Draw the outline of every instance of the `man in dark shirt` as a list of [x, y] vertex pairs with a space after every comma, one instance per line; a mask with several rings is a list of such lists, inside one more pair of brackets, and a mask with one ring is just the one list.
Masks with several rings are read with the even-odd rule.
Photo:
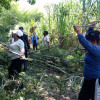
[[[23, 30], [24, 30], [23, 27], [19, 27], [19, 31], [20, 29], [23, 33], [23, 37], [21, 39], [23, 40], [25, 47], [24, 45], [25, 49], [25, 56], [27, 59], [27, 52], [29, 52], [30, 48], [29, 42], [28, 41], [28, 37]], [[28, 70], [27, 69], [27, 63], [29, 62], [25, 61], [24, 62], [24, 71]]]

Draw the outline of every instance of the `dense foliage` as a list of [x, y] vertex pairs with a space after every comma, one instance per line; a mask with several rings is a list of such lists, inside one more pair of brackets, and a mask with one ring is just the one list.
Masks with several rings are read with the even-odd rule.
[[0, 38], [0, 40], [4, 40], [2, 41], [6, 40], [7, 35], [8, 36], [7, 32], [8, 34], [11, 29], [13, 30], [15, 26], [16, 25], [20, 23], [24, 23], [29, 24], [30, 28], [31, 27], [31, 23], [33, 23], [30, 21], [34, 20], [36, 22], [40, 21], [40, 18], [44, 15], [36, 10], [28, 11], [20, 11], [19, 7], [18, 9], [18, 4], [17, 3], [13, 3], [11, 6], [11, 9], [9, 10], [5, 10], [7, 9], [2, 8], [2, 12], [0, 14], [0, 34], [2, 34]]

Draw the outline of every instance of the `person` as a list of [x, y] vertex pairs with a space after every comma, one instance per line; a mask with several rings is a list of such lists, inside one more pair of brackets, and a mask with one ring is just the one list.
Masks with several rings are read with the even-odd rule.
[[38, 37], [34, 31], [31, 42], [33, 45], [33, 50], [35, 50], [36, 49], [37, 51], [37, 43], [39, 38]]
[[[23, 36], [20, 38], [22, 39], [24, 43], [25, 52], [25, 56], [27, 59], [27, 52], [29, 52], [30, 48], [29, 41], [28, 40], [28, 36], [25, 34], [24, 29], [23, 27], [19, 27], [19, 31], [20, 29], [23, 33]], [[27, 69], [27, 65], [28, 61], [25, 60], [24, 63], [24, 71], [28, 70]]]
[[49, 40], [48, 31], [44, 31], [43, 34], [44, 36], [42, 41], [42, 45], [50, 47], [49, 46]]
[[30, 35], [28, 35], [28, 39], [29, 45], [31, 44], [31, 40]]
[[80, 28], [78, 25], [75, 25], [74, 28], [76, 32], [78, 35], [78, 37], [79, 41], [82, 45], [87, 51], [87, 52], [84, 59], [85, 63], [84, 61], [84, 69], [83, 73], [84, 79], [83, 84], [81, 90], [79, 94], [78, 100], [94, 100], [95, 87], [95, 83], [97, 78], [100, 78], [100, 46], [98, 46], [99, 40], [99, 36], [100, 32], [96, 30], [94, 31], [89, 31], [86, 36], [86, 39], [83, 35], [82, 33], [81, 35]]
[[15, 77], [14, 76], [14, 74], [17, 74], [21, 72], [21, 69], [23, 62], [20, 58], [23, 56], [24, 56], [25, 49], [24, 48], [24, 42], [20, 39], [19, 38], [24, 34], [22, 32], [18, 30], [19, 31], [14, 30], [16, 31], [13, 31], [13, 35], [14, 41], [13, 43], [9, 45], [9, 50], [10, 50], [19, 54], [21, 55], [19, 56], [15, 54], [11, 53], [8, 54], [8, 55], [11, 59], [11, 63], [8, 69], [9, 74], [9, 78]]

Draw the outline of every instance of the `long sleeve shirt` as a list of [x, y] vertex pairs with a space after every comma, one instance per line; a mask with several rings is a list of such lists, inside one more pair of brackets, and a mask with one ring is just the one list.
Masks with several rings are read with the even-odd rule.
[[[21, 50], [24, 49], [24, 42], [20, 39], [16, 40], [18, 41], [14, 41], [14, 43], [10, 44], [9, 49], [10, 50], [19, 54], [21, 54]], [[14, 59], [21, 58], [17, 55], [12, 53], [8, 53], [8, 55], [12, 61]]]
[[28, 36], [24, 33], [23, 35], [24, 39], [25, 49], [30, 49], [30, 45], [28, 40]]
[[100, 78], [100, 46], [98, 46], [94, 45], [87, 40], [83, 35], [84, 34], [78, 34], [78, 36], [79, 40], [82, 45], [87, 51], [87, 52], [84, 59], [85, 63], [84, 64], [84, 70], [83, 74], [85, 79], [91, 79]]

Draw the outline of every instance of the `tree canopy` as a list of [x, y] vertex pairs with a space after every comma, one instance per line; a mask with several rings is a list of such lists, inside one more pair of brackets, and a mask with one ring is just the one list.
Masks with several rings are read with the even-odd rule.
[[[3, 7], [6, 9], [10, 9], [11, 8], [10, 3], [10, 2], [15, 1], [20, 1], [18, 0], [0, 0], [0, 8]], [[29, 2], [31, 4], [35, 4], [35, 0], [27, 0], [27, 2]]]

